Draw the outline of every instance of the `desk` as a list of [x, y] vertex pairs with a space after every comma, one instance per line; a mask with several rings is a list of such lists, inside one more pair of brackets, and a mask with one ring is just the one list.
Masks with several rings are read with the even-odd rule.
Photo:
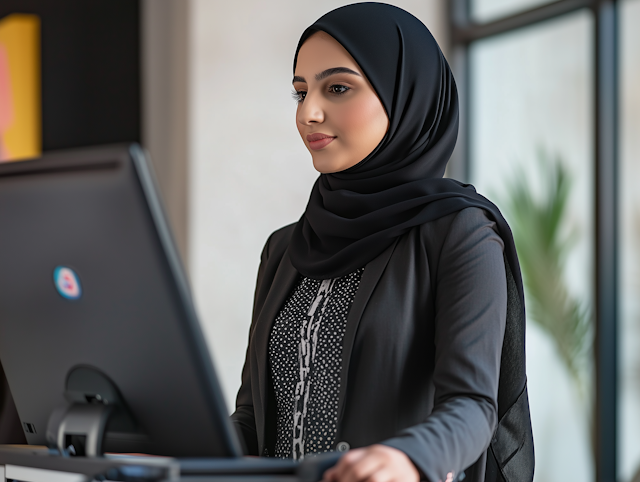
[[314, 482], [320, 478], [317, 464], [307, 463], [294, 474], [287, 475], [254, 473], [250, 474], [229, 474], [229, 465], [222, 460], [217, 474], [214, 466], [210, 475], [204, 473], [189, 475], [181, 474], [181, 468], [179, 459], [160, 457], [65, 457], [52, 453], [45, 447], [19, 446], [0, 446], [0, 482], [16, 480], [20, 482], [92, 482], [98, 480], [108, 481], [163, 482]]

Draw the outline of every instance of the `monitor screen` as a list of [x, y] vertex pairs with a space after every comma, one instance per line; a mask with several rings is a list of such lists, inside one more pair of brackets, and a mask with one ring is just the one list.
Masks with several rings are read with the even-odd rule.
[[[177, 456], [241, 456], [238, 439], [230, 422], [204, 337], [192, 303], [188, 284], [163, 213], [148, 160], [139, 146], [113, 146], [49, 153], [39, 159], [0, 165], [0, 357], [28, 444], [54, 445], [62, 422], [66, 423], [66, 435], [74, 436], [73, 424], [85, 416], [99, 415], [104, 426], [103, 452], [133, 452]], [[74, 406], [80, 419], [64, 419]]]

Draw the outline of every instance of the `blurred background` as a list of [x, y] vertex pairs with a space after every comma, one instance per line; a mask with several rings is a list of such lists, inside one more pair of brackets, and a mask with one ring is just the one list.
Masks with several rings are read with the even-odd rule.
[[[527, 362], [531, 410], [536, 449], [536, 481], [605, 481], [640, 482], [640, 188], [640, 30], [640, 0], [407, 0], [390, 2], [412, 12], [430, 28], [453, 68], [460, 92], [462, 117], [460, 139], [446, 175], [472, 183], [501, 208], [512, 227], [522, 265], [527, 297]], [[317, 175], [295, 127], [295, 103], [291, 97], [292, 59], [300, 33], [323, 13], [348, 2], [328, 0], [248, 0], [233, 2], [210, 0], [0, 0], [0, 161], [11, 162], [36, 156], [43, 151], [117, 142], [141, 142], [151, 154], [169, 218], [195, 294], [196, 302], [231, 412], [245, 355], [255, 282], [262, 245], [271, 232], [300, 218]]]

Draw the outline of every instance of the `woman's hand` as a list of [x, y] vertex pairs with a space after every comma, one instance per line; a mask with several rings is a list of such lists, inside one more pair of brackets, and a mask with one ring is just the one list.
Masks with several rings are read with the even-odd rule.
[[366, 447], [351, 450], [341, 457], [338, 463], [324, 473], [323, 481], [329, 482], [419, 482], [420, 477], [417, 469], [410, 459], [401, 450], [377, 444]]

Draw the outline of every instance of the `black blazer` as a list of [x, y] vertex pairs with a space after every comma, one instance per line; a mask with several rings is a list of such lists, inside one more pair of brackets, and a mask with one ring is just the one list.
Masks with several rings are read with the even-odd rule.
[[[348, 318], [344, 340], [340, 383], [336, 451], [380, 443], [403, 450], [430, 482], [445, 480], [449, 471], [457, 475], [464, 468], [468, 482], [486, 480], [531, 480], [533, 472], [533, 451], [525, 385], [520, 388], [519, 401], [502, 418], [511, 413], [511, 425], [498, 432], [498, 391], [501, 357], [508, 307], [517, 296], [514, 283], [503, 256], [503, 243], [493, 223], [480, 208], [468, 208], [410, 230], [366, 266]], [[273, 321], [300, 277], [290, 261], [287, 250], [294, 224], [272, 233], [264, 248], [259, 269], [249, 341], [236, 410], [232, 416], [249, 454], [274, 455], [276, 436], [276, 408], [268, 356], [268, 342]], [[522, 437], [524, 415], [528, 424], [528, 432]]]

